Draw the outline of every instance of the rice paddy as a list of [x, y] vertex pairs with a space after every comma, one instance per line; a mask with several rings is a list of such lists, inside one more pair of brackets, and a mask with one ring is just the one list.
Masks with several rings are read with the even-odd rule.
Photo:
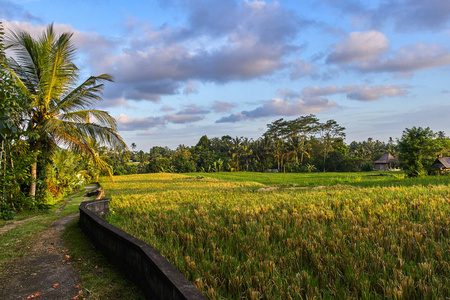
[[319, 187], [302, 183], [300, 177], [284, 179], [273, 188], [262, 183], [267, 179], [257, 180], [260, 174], [252, 173], [253, 179], [228, 181], [209, 178], [207, 174], [192, 176], [162, 173], [121, 176], [115, 177], [115, 184], [106, 181], [102, 183], [107, 196], [111, 198], [109, 222], [152, 245], [210, 299], [288, 299], [319, 298], [363, 298], [371, 299], [392, 298], [401, 299], [444, 298], [450, 296], [450, 229], [450, 191], [447, 177], [435, 178], [435, 185], [431, 177], [425, 181], [418, 179], [415, 183], [399, 177], [390, 186], [387, 179], [378, 184], [363, 185], [366, 177], [359, 175], [361, 184], [323, 184]]

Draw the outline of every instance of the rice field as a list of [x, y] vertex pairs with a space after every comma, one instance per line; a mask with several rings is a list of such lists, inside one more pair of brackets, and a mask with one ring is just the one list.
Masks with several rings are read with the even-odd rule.
[[107, 181], [102, 182], [107, 196], [111, 198], [109, 222], [152, 245], [210, 299], [302, 299], [307, 298], [422, 299], [427, 298], [434, 299], [450, 297], [450, 188], [442, 179], [437, 179], [438, 184], [424, 184], [419, 180], [415, 184], [365, 187], [341, 184], [306, 188], [292, 184], [280, 184], [274, 189], [255, 180], [226, 181], [202, 176], [187, 176], [176, 174], [142, 174], [115, 177], [115, 185]]

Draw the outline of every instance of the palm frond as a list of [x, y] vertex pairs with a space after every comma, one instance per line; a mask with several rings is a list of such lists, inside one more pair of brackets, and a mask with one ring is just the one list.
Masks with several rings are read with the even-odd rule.
[[116, 121], [108, 112], [100, 110], [80, 110], [82, 111], [71, 112], [61, 115], [60, 119], [65, 121], [69, 121], [77, 123], [91, 123], [87, 120], [95, 119], [94, 123], [114, 129], [117, 129]]
[[14, 52], [16, 61], [18, 65], [20, 65], [23, 71], [27, 73], [29, 78], [36, 76], [38, 79], [39, 75], [39, 56], [40, 51], [35, 41], [28, 32], [21, 30], [14, 31], [10, 31], [7, 36], [6, 43], [6, 47]]
[[66, 146], [75, 153], [88, 156], [98, 168], [102, 171], [107, 173], [112, 180], [112, 175], [111, 167], [103, 160], [99, 156], [95, 149], [90, 146], [91, 139], [83, 134], [77, 127], [75, 123], [66, 122], [56, 119], [49, 119], [45, 124], [42, 131], [48, 132], [52, 137], [58, 144], [62, 144]]
[[4, 50], [4, 31], [2, 22], [0, 20], [0, 69], [3, 68], [3, 67], [6, 62], [6, 58]]
[[53, 107], [52, 106], [52, 111], [59, 112], [61, 111], [65, 113], [81, 110], [89, 108], [94, 104], [102, 100], [101, 93], [104, 87], [104, 84], [98, 82], [107, 81], [113, 81], [112, 75], [107, 74], [101, 74], [103, 75], [89, 77], [88, 79], [70, 92]]
[[50, 108], [50, 102], [54, 99], [58, 99], [68, 91], [76, 81], [78, 77], [78, 69], [73, 62], [75, 47], [71, 41], [72, 33], [64, 33], [57, 37], [54, 34], [52, 26], [49, 26], [46, 33], [41, 38], [38, 43], [42, 44], [40, 48], [46, 51], [45, 55], [40, 67], [42, 73], [40, 77], [40, 88], [42, 92], [45, 104]]
[[77, 140], [83, 143], [87, 143], [88, 140], [95, 140], [101, 145], [106, 145], [119, 150], [123, 150], [127, 149], [127, 146], [115, 129], [97, 124], [91, 123], [82, 123], [66, 121], [52, 118], [45, 121], [42, 127], [42, 130], [53, 136], [58, 143], [67, 143], [66, 139], [71, 140]]
[[12, 58], [8, 58], [8, 66], [11, 71], [10, 73], [14, 79], [16, 83], [16, 84], [21, 90], [24, 94], [30, 96], [37, 93], [35, 89], [36, 85], [37, 85], [37, 81], [35, 76], [31, 77], [29, 73], [25, 70]]

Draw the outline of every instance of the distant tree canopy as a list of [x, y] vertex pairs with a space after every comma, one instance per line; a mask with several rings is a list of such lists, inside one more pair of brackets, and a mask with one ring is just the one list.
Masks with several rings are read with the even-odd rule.
[[[400, 140], [395, 141], [391, 137], [386, 143], [372, 138], [360, 142], [353, 141], [348, 145], [344, 143], [345, 133], [345, 128], [332, 119], [322, 123], [315, 115], [305, 115], [292, 120], [279, 119], [267, 125], [267, 129], [259, 139], [227, 135], [220, 137], [209, 138], [205, 135], [200, 138], [196, 145], [192, 146], [179, 145], [174, 151], [166, 147], [154, 146], [147, 153], [143, 151], [132, 151], [126, 157], [131, 158], [127, 164], [124, 160], [124, 155], [110, 151], [108, 161], [114, 168], [115, 174], [121, 174], [153, 172], [177, 172], [181, 173], [194, 172], [251, 171], [261, 172], [265, 171], [292, 172], [315, 172], [319, 171], [334, 172], [339, 171], [343, 172], [370, 171], [373, 167], [373, 162], [379, 159], [384, 153], [388, 152], [401, 159], [403, 165], [409, 176], [413, 176], [426, 173], [437, 155], [446, 156], [450, 147], [450, 143], [444, 132], [432, 133], [430, 129], [413, 128], [404, 130], [406, 135]], [[419, 161], [421, 166], [417, 165], [409, 173], [409, 160]], [[431, 138], [431, 146], [426, 143], [419, 143], [421, 134], [426, 136], [426, 140]], [[411, 140], [418, 144], [414, 148], [411, 142], [404, 144], [408, 135]], [[421, 152], [419, 160], [414, 157]]]

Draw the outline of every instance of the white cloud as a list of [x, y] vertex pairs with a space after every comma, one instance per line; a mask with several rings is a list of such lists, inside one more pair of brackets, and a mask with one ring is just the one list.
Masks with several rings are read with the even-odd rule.
[[303, 89], [302, 93], [304, 97], [317, 97], [333, 95], [333, 94], [348, 93], [353, 91], [358, 88], [354, 85], [346, 85], [341, 88], [337, 87], [336, 85], [332, 85], [332, 86], [323, 87], [315, 86], [311, 87], [307, 87]]
[[358, 87], [358, 89], [347, 94], [347, 97], [350, 99], [364, 101], [370, 101], [377, 100], [384, 97], [388, 97], [403, 96], [408, 94], [408, 90], [409, 86], [405, 85], [381, 85], [379, 86], [364, 86]]
[[232, 103], [215, 100], [212, 109], [216, 112], [226, 112], [235, 107], [235, 104]]
[[357, 61], [363, 62], [372, 61], [376, 59], [389, 50], [389, 41], [383, 33], [374, 30], [366, 32], [352, 32], [341, 42], [335, 45], [334, 46], [334, 51], [328, 56], [327, 61], [329, 63], [335, 63], [339, 64]]

